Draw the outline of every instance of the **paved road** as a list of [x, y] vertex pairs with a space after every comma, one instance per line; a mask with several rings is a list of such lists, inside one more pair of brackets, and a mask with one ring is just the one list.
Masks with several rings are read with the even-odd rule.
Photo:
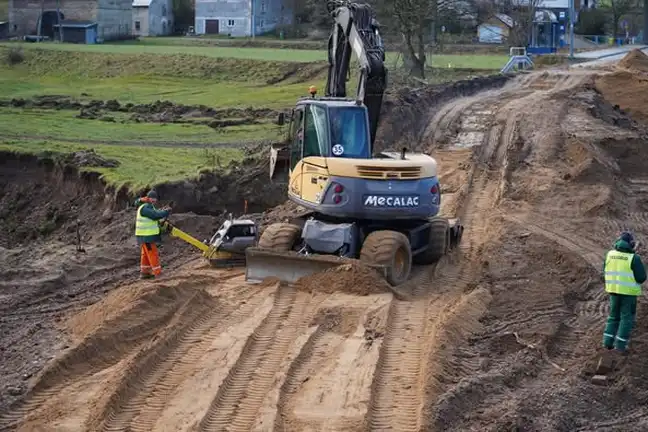
[[604, 48], [599, 50], [577, 53], [574, 54], [574, 57], [580, 59], [588, 59], [595, 60], [608, 57], [613, 56], [624, 54], [634, 49], [648, 49], [648, 46], [644, 45], [625, 45], [625, 46], [609, 48]]
[[610, 65], [619, 61], [630, 51], [633, 49], [641, 49], [643, 52], [648, 54], [648, 45], [627, 45], [625, 46], [605, 49], [587, 52], [578, 53], [574, 55], [577, 59], [587, 60], [585, 62], [577, 64], [571, 66], [571, 68], [586, 68]]

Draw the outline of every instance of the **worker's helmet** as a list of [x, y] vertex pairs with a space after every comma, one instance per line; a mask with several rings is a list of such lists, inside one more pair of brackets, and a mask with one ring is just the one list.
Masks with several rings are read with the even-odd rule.
[[628, 231], [623, 231], [618, 239], [627, 242], [630, 246], [630, 247], [634, 249], [636, 244], [633, 234]]
[[153, 189], [152, 189], [148, 192], [147, 197], [148, 198], [154, 200], [158, 200], [158, 196], [157, 192]]

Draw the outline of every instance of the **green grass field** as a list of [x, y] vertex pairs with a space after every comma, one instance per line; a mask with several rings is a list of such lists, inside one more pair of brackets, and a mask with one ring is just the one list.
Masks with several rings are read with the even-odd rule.
[[145, 143], [153, 146], [176, 143], [185, 145], [219, 143], [233, 143], [249, 141], [274, 140], [278, 138], [278, 126], [269, 124], [233, 126], [225, 128], [213, 129], [206, 125], [183, 124], [171, 123], [166, 124], [152, 123], [123, 123], [74, 118], [78, 111], [68, 110], [60, 110], [4, 108], [0, 112], [0, 132], [5, 135], [21, 136], [27, 138], [82, 142], [86, 140], [92, 142], [124, 143], [126, 145]]
[[[40, 44], [39, 48], [65, 51], [99, 53], [126, 54], [149, 54], [168, 55], [179, 54], [232, 59], [306, 63], [326, 61], [327, 53], [323, 50], [310, 50], [259, 48], [248, 48], [213, 46], [197, 46], [172, 44], [168, 45], [161, 45], [157, 43], [151, 43], [149, 38], [142, 41], [137, 41], [95, 45], [82, 45], [47, 43]], [[508, 57], [504, 55], [436, 55], [431, 58], [431, 67], [445, 67], [483, 69], [499, 69], [505, 65]], [[387, 61], [389, 65], [398, 65], [398, 55], [394, 53], [387, 53]], [[11, 43], [4, 43], [5, 46]]]
[[[184, 46], [170, 37], [168, 46], [163, 44], [164, 39], [90, 46], [52, 43], [34, 44], [0, 43], [0, 98], [4, 99], [54, 95], [71, 97], [82, 101], [115, 99], [122, 103], [147, 103], [163, 100], [190, 105], [203, 105], [215, 108], [246, 107], [281, 109], [290, 108], [312, 83], [322, 89], [325, 81], [325, 51], [311, 50], [198, 46]], [[197, 175], [200, 169], [222, 169], [231, 161], [243, 156], [242, 149], [216, 148], [207, 144], [277, 140], [283, 131], [271, 123], [215, 128], [199, 124], [157, 123], [135, 123], [127, 113], [105, 113], [115, 118], [115, 122], [75, 118], [79, 110], [0, 108], [0, 148], [32, 153], [61, 152], [92, 148], [100, 155], [118, 160], [121, 164], [118, 168], [99, 168], [108, 182], [140, 187]], [[491, 73], [503, 65], [506, 57], [486, 55], [433, 56], [432, 64], [438, 66], [429, 77], [433, 82], [447, 81], [481, 73]], [[17, 47], [22, 49], [23, 61], [9, 65], [7, 54]], [[457, 68], [468, 68], [482, 72], [466, 72]], [[356, 84], [352, 80], [348, 85], [351, 91]]]
[[88, 170], [100, 172], [108, 183], [119, 186], [126, 185], [135, 190], [160, 183], [194, 177], [198, 175], [201, 170], [221, 170], [226, 169], [229, 163], [242, 158], [243, 152], [239, 149], [224, 149], [164, 148], [140, 146], [134, 147], [126, 147], [118, 145], [85, 145], [81, 143], [52, 140], [32, 140], [0, 138], [0, 150], [15, 151], [39, 155], [53, 153], [67, 153], [75, 151], [94, 149], [97, 153], [106, 158], [117, 160], [121, 164], [116, 168], [85, 168]]

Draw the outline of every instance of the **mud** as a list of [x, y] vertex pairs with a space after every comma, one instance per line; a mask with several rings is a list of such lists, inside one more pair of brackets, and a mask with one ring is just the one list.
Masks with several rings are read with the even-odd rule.
[[442, 106], [452, 99], [460, 97], [469, 96], [484, 90], [502, 87], [511, 77], [506, 75], [491, 75], [493, 76], [478, 77], [468, 80], [462, 80], [447, 84], [440, 84], [417, 89], [411, 88], [402, 88], [388, 94], [384, 101], [375, 147], [376, 151], [395, 149], [400, 151], [402, 147], [406, 147], [412, 151], [422, 150], [418, 145], [428, 120]]
[[340, 292], [362, 296], [372, 294], [385, 293], [390, 292], [390, 287], [377, 271], [363, 266], [359, 263], [341, 265], [319, 273], [301, 278], [296, 283], [297, 288], [309, 292], [318, 292], [330, 294]]
[[[459, 216], [466, 226], [461, 246], [434, 266], [415, 267], [410, 281], [398, 287], [396, 296], [362, 267], [344, 266], [302, 280], [296, 287], [269, 281], [261, 285], [246, 285], [242, 271], [219, 271], [194, 262], [169, 273], [168, 282], [126, 284], [90, 307], [59, 318], [68, 349], [22, 384], [23, 399], [0, 417], [0, 426], [20, 426], [24, 431], [44, 427], [60, 430], [285, 430], [377, 430], [524, 431], [646, 430], [648, 383], [643, 359], [648, 352], [645, 304], [640, 303], [628, 359], [603, 387], [590, 383], [608, 308], [600, 272], [605, 253], [621, 230], [630, 228], [640, 240], [648, 236], [648, 210], [644, 201], [648, 181], [640, 162], [648, 157], [647, 125], [610, 101], [596, 83], [605, 72], [589, 71], [550, 71], [523, 75], [489, 89], [426, 107], [413, 96], [409, 110], [427, 113], [410, 121], [412, 145], [429, 152], [440, 161], [444, 214]], [[286, 204], [257, 216], [263, 222], [289, 218], [300, 208]], [[192, 186], [177, 184], [166, 191], [179, 202]], [[207, 198], [201, 203], [211, 208], [214, 202]]]
[[235, 108], [217, 109], [203, 105], [189, 105], [179, 104], [166, 100], [145, 104], [121, 103], [116, 100], [95, 100], [83, 101], [65, 96], [51, 95], [41, 95], [29, 99], [17, 98], [0, 100], [0, 107], [8, 107], [28, 109], [80, 110], [76, 118], [125, 123], [133, 122], [164, 123], [180, 123], [203, 124], [215, 128], [276, 121], [279, 111], [266, 108]]
[[227, 174], [211, 172], [202, 172], [197, 179], [166, 183], [156, 187], [161, 200], [170, 201], [173, 207], [183, 212], [217, 215], [229, 212], [238, 215], [245, 213], [259, 213], [285, 202], [286, 198], [285, 182], [269, 180], [269, 160], [266, 146], [258, 146], [249, 149], [247, 157], [242, 161], [232, 163], [227, 169]]
[[[3, 151], [0, 155], [0, 250], [0, 330], [5, 336], [0, 344], [0, 380], [2, 384], [0, 403], [2, 407], [24, 395], [29, 379], [41, 369], [45, 363], [71, 342], [58, 327], [68, 314], [93, 304], [116, 286], [128, 283], [138, 277], [139, 251], [132, 234], [134, 192], [107, 187], [96, 173], [78, 171], [78, 166], [106, 166], [109, 162], [88, 151], [54, 157], [23, 156]], [[227, 193], [227, 188], [235, 182], [210, 174], [211, 186], [204, 177], [201, 184], [215, 195], [216, 183], [219, 188], [218, 199], [207, 202], [199, 199], [194, 203], [172, 184], [158, 188], [162, 199], [174, 204], [174, 213], [170, 219], [176, 226], [202, 239], [209, 238], [220, 224], [224, 211], [228, 208], [227, 197], [236, 196], [238, 192]], [[197, 251], [175, 239], [164, 240], [160, 253], [163, 265], [168, 271], [198, 257]], [[187, 212], [196, 208], [214, 216], [201, 216]], [[250, 194], [250, 209], [260, 204]], [[245, 187], [246, 181], [237, 175], [239, 188]], [[104, 317], [102, 313], [96, 311], [91, 314], [96, 320]], [[237, 199], [234, 203], [242, 209]]]

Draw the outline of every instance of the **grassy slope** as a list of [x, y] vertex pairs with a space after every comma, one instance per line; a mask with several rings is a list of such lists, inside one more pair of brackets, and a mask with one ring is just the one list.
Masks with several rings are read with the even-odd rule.
[[[10, 67], [5, 60], [10, 44], [0, 44], [0, 98], [29, 97], [46, 94], [70, 96], [80, 99], [116, 99], [121, 102], [148, 103], [158, 100], [169, 100], [178, 103], [216, 107], [258, 107], [277, 108], [290, 107], [311, 83], [322, 89], [325, 79], [325, 63], [301, 63], [314, 58], [326, 58], [321, 51], [203, 47], [163, 46], [145, 43], [94, 46], [47, 44], [23, 44], [25, 62]], [[271, 124], [230, 127], [217, 131], [203, 125], [192, 125], [144, 123], [115, 123], [74, 118], [78, 111], [0, 108], [0, 147], [38, 153], [49, 150], [68, 151], [93, 147], [101, 155], [119, 160], [122, 164], [116, 169], [101, 169], [108, 181], [120, 183], [130, 183], [138, 186], [195, 175], [201, 168], [217, 166], [216, 156], [222, 154], [220, 166], [241, 156], [242, 152], [229, 149], [200, 149], [200, 143], [234, 142], [277, 138], [281, 131]], [[460, 58], [470, 67], [500, 66], [498, 56], [438, 56], [439, 61]], [[438, 69], [433, 77], [436, 82], [459, 78], [453, 69]], [[133, 143], [168, 144], [183, 142], [184, 148], [143, 147]], [[187, 148], [185, 143], [196, 143], [196, 148]]]
[[136, 189], [163, 182], [183, 179], [197, 176], [202, 169], [224, 169], [232, 161], [241, 159], [243, 152], [239, 149], [220, 149], [218, 151], [207, 149], [140, 147], [127, 148], [117, 145], [87, 145], [62, 141], [44, 140], [13, 140], [0, 138], [0, 149], [36, 154], [44, 154], [50, 152], [57, 152], [66, 153], [81, 150], [93, 149], [105, 158], [117, 160], [120, 164], [117, 168], [86, 168], [89, 170], [101, 172], [106, 181], [117, 186], [129, 185]]

